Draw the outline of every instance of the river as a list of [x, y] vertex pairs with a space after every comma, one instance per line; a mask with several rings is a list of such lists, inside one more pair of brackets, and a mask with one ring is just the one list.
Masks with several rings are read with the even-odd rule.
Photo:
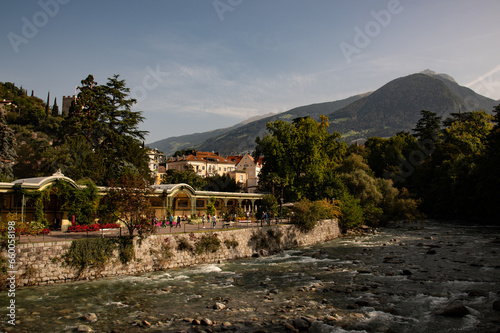
[[[398, 224], [369, 235], [344, 237], [323, 244], [284, 252], [269, 257], [251, 258], [218, 264], [150, 273], [138, 276], [131, 276], [19, 289], [16, 293], [16, 326], [8, 325], [5, 309], [0, 329], [10, 332], [71, 332], [92, 330], [98, 332], [211, 332], [225, 331], [246, 332], [287, 332], [291, 331], [334, 332], [500, 332], [500, 228], [439, 221], [425, 221], [417, 224]], [[4, 291], [0, 306], [6, 308], [8, 300]]]

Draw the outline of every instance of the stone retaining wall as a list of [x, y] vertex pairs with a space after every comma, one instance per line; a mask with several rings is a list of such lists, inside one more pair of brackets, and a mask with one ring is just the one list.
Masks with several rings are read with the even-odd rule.
[[[62, 257], [70, 248], [72, 241], [18, 244], [16, 248], [16, 282], [18, 286], [37, 285], [59, 283], [81, 279], [91, 279], [106, 277], [138, 274], [158, 270], [190, 266], [208, 263], [217, 263], [228, 260], [249, 257], [258, 253], [265, 255], [276, 250], [284, 250], [323, 242], [339, 237], [338, 221], [334, 220], [320, 221], [315, 229], [308, 233], [302, 233], [292, 225], [287, 225], [258, 228], [230, 230], [217, 232], [217, 237], [220, 241], [220, 248], [214, 253], [204, 253], [197, 255], [189, 251], [178, 250], [178, 244], [182, 237], [194, 246], [195, 240], [188, 234], [153, 235], [142, 239], [134, 237], [135, 259], [125, 264], [120, 263], [118, 249], [115, 249], [111, 259], [105, 264], [103, 269], [87, 269], [79, 274], [77, 270], [64, 264]], [[210, 233], [197, 233], [193, 235], [199, 238]], [[7, 257], [6, 250], [1, 254]], [[278, 237], [280, 242], [275, 242]]]

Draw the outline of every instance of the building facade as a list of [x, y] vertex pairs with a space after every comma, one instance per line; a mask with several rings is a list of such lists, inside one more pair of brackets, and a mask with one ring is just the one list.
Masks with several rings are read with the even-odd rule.
[[[227, 158], [235, 163], [235, 171], [230, 174], [237, 182], [241, 183], [246, 192], [251, 193], [255, 193], [258, 189], [259, 175], [262, 168], [263, 158], [255, 159], [247, 154], [242, 156], [230, 156]], [[244, 178], [242, 173], [245, 173]]]
[[174, 169], [180, 171], [188, 171], [191, 167], [195, 173], [202, 177], [206, 177], [225, 174], [235, 170], [235, 163], [217, 153], [209, 152], [203, 152], [194, 150], [183, 156], [173, 157], [166, 161], [165, 169], [167, 170]]
[[149, 169], [154, 179], [154, 184], [156, 185], [161, 183], [161, 175], [166, 172], [165, 171], [164, 162], [165, 164], [165, 154], [157, 149], [153, 149], [149, 149], [147, 153], [148, 157], [148, 161]]
[[[50, 176], [24, 179], [8, 183], [4, 182], [0, 183], [0, 221], [7, 221], [9, 214], [17, 214], [23, 221], [28, 222], [34, 221], [37, 207], [35, 201], [29, 198], [29, 193], [38, 192], [47, 192], [43, 199], [43, 205], [44, 215], [52, 228], [64, 231], [73, 223], [73, 217], [68, 215], [64, 208], [64, 203], [52, 187], [59, 182], [63, 182], [74, 188], [83, 188], [74, 181], [58, 172]], [[217, 216], [227, 208], [237, 207], [250, 214], [256, 211], [262, 197], [261, 194], [219, 192], [205, 191], [197, 191], [187, 184], [166, 184], [162, 185], [152, 185], [149, 197], [156, 218], [163, 218], [170, 214], [177, 216], [202, 216], [206, 211], [208, 203], [213, 199]], [[101, 197], [107, 194], [108, 188], [98, 186], [98, 193]]]

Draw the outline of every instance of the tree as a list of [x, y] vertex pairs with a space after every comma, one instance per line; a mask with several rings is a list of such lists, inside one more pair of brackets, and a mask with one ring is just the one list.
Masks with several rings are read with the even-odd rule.
[[133, 235], [136, 229], [140, 236], [149, 233], [155, 232], [155, 226], [152, 221], [154, 214], [148, 196], [151, 191], [147, 180], [139, 174], [130, 171], [122, 174], [120, 178], [112, 182], [110, 190], [107, 195], [106, 203], [108, 211], [112, 211], [111, 207], [116, 209], [113, 214], [117, 213], [120, 221], [124, 223], [128, 230], [129, 235]]
[[303, 197], [314, 200], [325, 198], [323, 183], [328, 170], [335, 167], [342, 159], [347, 149], [347, 145], [343, 142], [337, 141], [341, 138], [339, 133], [331, 134], [327, 132], [328, 120], [326, 116], [320, 116], [320, 123], [309, 117], [297, 118], [291, 123], [279, 120], [267, 123], [268, 135], [262, 138], [257, 137], [255, 157], [264, 156], [264, 164], [260, 176], [260, 182], [265, 189], [275, 191], [276, 186], [287, 201], [295, 201]]
[[450, 125], [445, 131], [448, 140], [454, 144], [466, 155], [470, 156], [483, 153], [486, 148], [487, 140], [486, 140], [493, 127], [492, 121], [494, 117], [484, 111], [474, 111], [469, 115], [465, 121], [456, 121], [450, 124]]
[[48, 116], [49, 115], [50, 107], [50, 92], [49, 90], [47, 97], [47, 99], [45, 107], [45, 116]]
[[[208, 202], [207, 205], [206, 210], [207, 216], [214, 216], [216, 212], [215, 201], [217, 200], [213, 197], [210, 197]], [[208, 222], [210, 222], [209, 220]]]
[[431, 214], [437, 214], [458, 217], [474, 216], [478, 207], [484, 207], [482, 202], [476, 199], [483, 196], [484, 191], [479, 191], [483, 175], [486, 170], [481, 171], [481, 165], [485, 165], [482, 156], [488, 155], [488, 139], [492, 130], [491, 116], [483, 111], [474, 111], [465, 118], [459, 119], [452, 123], [445, 129], [446, 137], [443, 141], [437, 144], [434, 153], [416, 168], [415, 174], [410, 177], [410, 189], [423, 199], [425, 211]]
[[76, 140], [80, 142], [84, 141], [89, 148], [84, 151], [94, 153], [97, 158], [97, 162], [106, 164], [105, 172], [97, 174], [92, 172], [93, 166], [86, 162], [81, 166], [77, 160], [73, 160], [73, 170], [86, 170], [95, 182], [103, 185], [108, 184], [111, 180], [120, 178], [122, 172], [128, 169], [132, 169], [144, 175], [149, 174], [149, 170], [147, 162], [147, 153], [142, 143], [147, 132], [139, 130], [139, 125], [144, 119], [140, 111], [132, 111], [131, 107], [137, 100], [128, 98], [129, 89], [125, 85], [125, 80], [119, 80], [119, 76], [115, 75], [104, 85], [99, 85], [94, 80], [93, 76], [89, 75], [86, 79], [81, 81], [80, 91], [75, 102], [72, 106], [65, 124], [66, 132], [64, 136], [64, 144], [74, 145]]
[[209, 177], [205, 179], [206, 184], [202, 188], [207, 191], [226, 192], [239, 192], [242, 190], [241, 185], [237, 183], [235, 179], [230, 176], [229, 174], [225, 174], [221, 175], [216, 174], [216, 175]]
[[59, 115], [59, 109], [57, 104], [57, 100], [55, 97], [54, 100], [53, 106], [51, 112], [52, 117], [58, 117]]
[[269, 217], [273, 217], [277, 215], [278, 211], [278, 205], [277, 200], [275, 196], [270, 194], [265, 194], [261, 199], [261, 201], [258, 207], [256, 215], [257, 219], [258, 219], [262, 218], [263, 214], [267, 213]]
[[68, 212], [68, 216], [74, 215], [76, 222], [80, 225], [88, 225], [93, 224], [97, 214], [98, 194], [98, 190], [94, 183], [90, 180], [84, 180], [79, 183], [84, 186], [79, 188], [75, 188], [67, 183], [60, 181], [53, 185], [51, 189], [58, 197], [62, 197], [63, 204], [62, 208]]
[[6, 123], [4, 117], [0, 114], [0, 181], [7, 181], [11, 180], [14, 176], [13, 169], [13, 165], [17, 157], [16, 149], [16, 140], [14, 132]]
[[189, 185], [195, 189], [195, 190], [199, 190], [203, 189], [206, 184], [206, 180], [197, 174], [194, 170], [192, 166], [189, 166], [187, 170], [182, 171], [174, 169], [170, 169], [166, 170], [166, 173], [162, 176], [161, 183], [164, 184], [174, 184], [185, 183]]
[[297, 228], [303, 232], [307, 232], [313, 230], [317, 224], [319, 220], [323, 219], [338, 218], [342, 216], [342, 214], [339, 206], [340, 202], [336, 201], [331, 202], [325, 199], [312, 202], [305, 198], [295, 204], [292, 209], [294, 213], [291, 220], [297, 227]]
[[440, 141], [442, 137], [441, 128], [441, 117], [435, 113], [430, 111], [423, 110], [420, 112], [422, 117], [421, 117], [417, 123], [415, 128], [413, 130], [415, 133], [415, 135], [421, 143], [423, 140]]
[[340, 227], [344, 232], [348, 229], [354, 229], [362, 225], [365, 219], [363, 210], [359, 200], [355, 198], [351, 195], [346, 192], [338, 199], [341, 203], [340, 208], [342, 214], [340, 220]]
[[[400, 167], [403, 161], [407, 160], [412, 154], [412, 152], [421, 151], [430, 152], [430, 148], [427, 144], [423, 149], [419, 145], [416, 137], [407, 132], [400, 132], [390, 138], [371, 137], [364, 143], [368, 151], [367, 156], [367, 163], [374, 172], [377, 177], [401, 176], [401, 172]], [[398, 177], [398, 179], [404, 179], [404, 177]]]
[[467, 206], [471, 208], [471, 215], [479, 221], [483, 222], [499, 224], [498, 215], [498, 204], [500, 201], [500, 176], [498, 170], [500, 163], [500, 104], [493, 109], [494, 116], [492, 118], [492, 128], [487, 135], [485, 140], [478, 145], [473, 145], [473, 147], [481, 146], [485, 144], [481, 149], [481, 153], [475, 161], [477, 166], [474, 186], [475, 192], [471, 199], [471, 203]]

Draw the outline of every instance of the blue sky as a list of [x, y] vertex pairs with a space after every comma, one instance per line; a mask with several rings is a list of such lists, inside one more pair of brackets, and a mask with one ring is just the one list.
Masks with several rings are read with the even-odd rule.
[[17, 83], [44, 100], [49, 90], [52, 99], [73, 94], [81, 80], [92, 74], [98, 83], [103, 83], [114, 74], [120, 74], [138, 102], [133, 109], [143, 111], [146, 120], [141, 127], [149, 132], [147, 143], [168, 137], [205, 131], [230, 126], [250, 117], [271, 112], [282, 112], [298, 106], [336, 100], [376, 89], [393, 79], [428, 69], [451, 75], [462, 85], [468, 85], [476, 91], [491, 98], [500, 99], [500, 0], [459, 1], [399, 0], [348, 1], [328, 0], [195, 0], [103, 1], [51, 0], [27, 1], [7, 0], [2, 5], [0, 64], [0, 81]]

